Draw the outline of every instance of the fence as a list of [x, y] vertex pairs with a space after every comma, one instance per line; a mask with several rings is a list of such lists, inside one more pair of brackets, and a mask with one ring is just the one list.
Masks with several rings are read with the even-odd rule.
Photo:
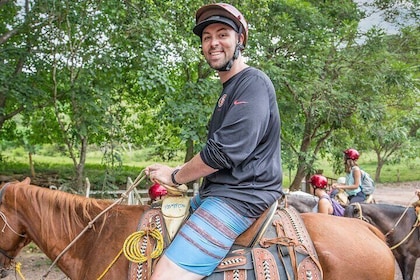
[[[150, 199], [148, 193], [148, 189], [138, 189], [134, 188], [128, 195], [127, 202], [128, 205], [145, 205], [149, 203]], [[94, 196], [111, 196], [117, 199], [121, 197], [122, 194], [127, 191], [123, 189], [107, 191], [94, 191], [90, 190], [90, 184], [87, 178], [86, 180], [87, 182], [86, 193], [86, 197]], [[194, 188], [187, 191], [187, 195], [191, 197], [198, 191], [198, 184], [194, 184]], [[128, 176], [127, 181], [126, 188], [129, 189], [133, 183], [132, 179]]]

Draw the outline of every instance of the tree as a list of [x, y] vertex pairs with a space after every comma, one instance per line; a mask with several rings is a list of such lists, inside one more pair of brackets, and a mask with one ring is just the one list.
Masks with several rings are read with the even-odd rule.
[[379, 101], [377, 106], [383, 107], [383, 113], [374, 115], [371, 119], [364, 119], [363, 125], [366, 132], [367, 140], [366, 147], [374, 150], [377, 156], [377, 167], [375, 176], [375, 180], [380, 182], [380, 176], [382, 168], [386, 163], [398, 162], [404, 159], [414, 158], [419, 156], [418, 150], [416, 146], [420, 120], [418, 105], [420, 101], [419, 81], [418, 79], [420, 74], [417, 68], [420, 61], [420, 54], [417, 47], [420, 42], [419, 29], [409, 27], [402, 30], [401, 34], [385, 36], [381, 43], [384, 46], [382, 51], [378, 54], [382, 59], [381, 68], [384, 70], [375, 72], [375, 77], [370, 76], [371, 83], [377, 90]]
[[[274, 81], [279, 94], [278, 98], [282, 121], [282, 147], [285, 154], [293, 154], [297, 160], [297, 173], [290, 188], [299, 189], [302, 179], [313, 171], [313, 165], [317, 155], [326, 151], [328, 140], [333, 137], [335, 132], [352, 126], [354, 121], [353, 116], [357, 107], [354, 95], [348, 84], [358, 65], [363, 62], [363, 57], [367, 53], [356, 43], [359, 15], [354, 3], [350, 1], [335, 3], [313, 3], [309, 1], [277, 1], [270, 4], [268, 17], [270, 20], [262, 26], [257, 26], [258, 30], [264, 30], [258, 36], [258, 51], [264, 53], [265, 59], [258, 60], [267, 62], [261, 63], [261, 67], [265, 68]], [[279, 24], [272, 26], [272, 21]]]
[[[25, 110], [31, 111], [41, 107], [45, 106], [46, 102], [43, 98], [43, 91], [38, 87], [42, 82], [37, 75], [31, 71], [33, 66], [29, 61], [34, 56], [38, 46], [37, 38], [42, 32], [42, 28], [47, 24], [48, 20], [44, 18], [39, 18], [34, 11], [37, 5], [33, 4], [33, 9], [30, 8], [31, 1], [27, 0], [16, 4], [15, 1], [2, 1], [0, 7], [0, 45], [1, 49], [0, 54], [0, 129], [1, 132], [6, 123]], [[9, 129], [4, 133], [10, 134], [14, 131]], [[8, 124], [8, 128], [13, 127], [13, 124]]]

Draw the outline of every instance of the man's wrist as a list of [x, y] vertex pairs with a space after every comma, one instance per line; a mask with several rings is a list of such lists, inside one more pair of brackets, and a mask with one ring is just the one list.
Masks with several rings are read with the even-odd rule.
[[172, 183], [176, 186], [180, 186], [181, 184], [177, 182], [176, 177], [175, 179], [176, 174], [181, 170], [178, 168], [174, 170], [171, 175], [171, 179]]

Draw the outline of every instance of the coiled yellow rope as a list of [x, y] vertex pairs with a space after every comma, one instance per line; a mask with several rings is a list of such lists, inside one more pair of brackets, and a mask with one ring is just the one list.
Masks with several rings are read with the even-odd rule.
[[[151, 230], [144, 230], [136, 232], [132, 234], [128, 237], [124, 243], [123, 250], [124, 254], [129, 261], [136, 263], [142, 263], [149, 259], [153, 259], [159, 257], [163, 250], [163, 237], [159, 230], [155, 228]], [[154, 250], [150, 256], [143, 254], [140, 250], [139, 244], [141, 244], [142, 240], [145, 235], [153, 237], [157, 242]]]
[[[160, 256], [163, 250], [163, 237], [158, 229], [154, 228], [154, 229], [135, 232], [128, 237], [125, 241], [123, 247], [117, 255], [104, 271], [96, 280], [101, 280], [109, 270], [114, 264], [123, 252], [127, 259], [133, 262], [137, 263], [141, 263], [151, 258], [152, 259], [156, 258]], [[142, 238], [146, 235], [151, 235], [157, 242], [154, 250], [149, 257], [141, 253], [139, 248], [139, 244], [141, 245]]]

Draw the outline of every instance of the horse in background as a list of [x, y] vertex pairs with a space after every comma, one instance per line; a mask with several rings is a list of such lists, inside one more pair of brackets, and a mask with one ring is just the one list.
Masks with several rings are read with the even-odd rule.
[[286, 207], [291, 206], [295, 208], [299, 213], [308, 213], [312, 212], [317, 213], [317, 210], [319, 198], [318, 197], [308, 193], [301, 191], [294, 191], [290, 192], [284, 192], [282, 196], [279, 200], [279, 205], [282, 207]]
[[414, 273], [417, 259], [420, 258], [420, 246], [419, 219], [413, 207], [406, 207], [398, 205], [384, 204], [375, 204], [355, 203], [348, 206], [345, 211], [344, 216], [356, 218], [363, 220], [377, 227], [387, 237], [387, 241], [390, 246], [401, 271], [404, 280], [412, 280]]
[[[136, 232], [139, 220], [149, 206], [143, 205], [116, 205], [110, 208], [113, 202], [94, 199], [31, 185], [29, 178], [21, 182], [6, 183], [0, 190], [0, 229], [0, 265], [1, 277], [5, 277], [5, 272], [13, 263], [13, 259], [18, 255], [22, 248], [32, 241], [52, 260], [57, 260], [57, 265], [71, 280], [96, 279], [104, 274], [104, 279], [128, 279], [129, 269], [129, 260], [123, 256], [116, 258], [124, 245], [127, 237]], [[351, 280], [356, 279], [370, 279], [393, 280], [395, 272], [394, 257], [385, 242], [384, 236], [375, 227], [359, 220], [311, 213], [301, 215], [318, 255], [325, 279]], [[69, 244], [73, 244], [58, 260], [57, 259]], [[82, 235], [77, 235], [89, 226], [89, 230]], [[110, 209], [104, 216], [98, 216], [106, 209]], [[91, 224], [92, 219], [97, 223]]]

